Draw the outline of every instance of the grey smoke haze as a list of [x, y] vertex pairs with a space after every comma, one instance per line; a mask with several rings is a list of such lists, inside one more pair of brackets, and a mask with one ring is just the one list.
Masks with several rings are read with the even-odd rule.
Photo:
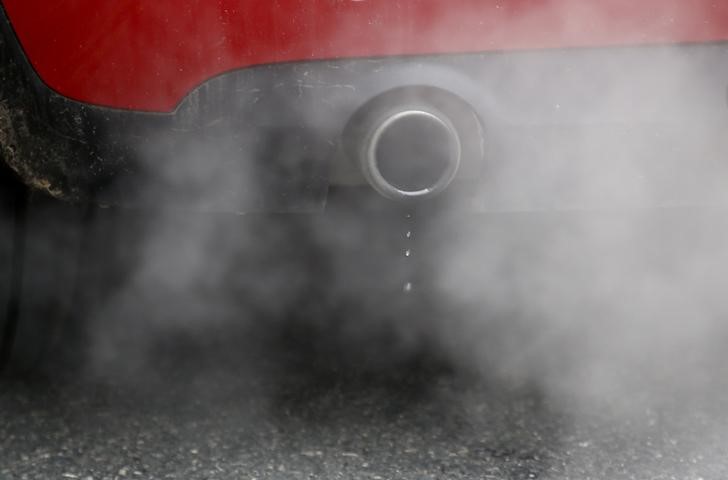
[[[267, 218], [226, 214], [208, 216], [168, 210], [155, 212], [147, 222], [128, 275], [118, 287], [89, 313], [89, 366], [101, 376], [122, 368], [142, 372], [151, 368], [158, 340], [181, 333], [194, 337], [210, 330], [261, 328], [260, 321], [275, 329], [296, 314], [345, 351], [351, 349], [394, 360], [420, 346], [436, 350], [462, 369], [480, 373], [485, 378], [513, 378], [535, 385], [549, 395], [587, 409], [609, 398], [615, 415], [626, 416], [677, 391], [700, 395], [701, 388], [723, 374], [728, 336], [728, 232], [725, 209], [728, 191], [728, 111], [723, 104], [726, 77], [719, 77], [711, 57], [685, 47], [658, 47], [647, 57], [626, 50], [612, 55], [575, 50], [572, 57], [539, 52], [515, 53], [525, 60], [514, 64], [506, 57], [494, 60], [504, 78], [499, 91], [483, 93], [492, 98], [492, 118], [486, 118], [486, 172], [467, 208], [442, 209], [417, 221], [418, 232], [428, 239], [428, 249], [414, 252], [413, 261], [427, 262], [432, 303], [393, 317], [387, 304], [399, 296], [371, 288], [377, 252], [389, 251], [375, 242], [395, 242], [408, 228], [400, 215], [375, 225], [362, 205], [333, 215]], [[214, 203], [233, 179], [219, 179], [203, 167], [224, 145], [212, 141], [189, 150], [180, 163], [158, 173], [168, 179], [197, 180], [201, 204]], [[563, 18], [565, 39], [589, 23], [590, 11], [575, 1]], [[401, 340], [385, 348], [377, 342], [378, 331], [390, 332]], [[585, 96], [584, 82], [601, 81], [600, 97]], [[528, 98], [503, 100], [508, 91], [528, 92]], [[386, 282], [407, 272], [382, 269]], [[695, 13], [682, 8], [664, 13], [665, 17]], [[651, 92], [651, 97], [634, 98], [634, 91]], [[541, 14], [537, 11], [522, 20], [526, 25]], [[453, 12], [452, 25], [456, 25], [463, 12]], [[507, 107], [519, 104], [518, 117]], [[588, 62], [576, 67], [575, 58]]]

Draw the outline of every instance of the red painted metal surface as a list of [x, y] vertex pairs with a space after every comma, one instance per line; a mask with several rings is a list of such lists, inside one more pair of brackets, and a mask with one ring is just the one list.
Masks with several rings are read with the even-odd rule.
[[138, 110], [168, 112], [195, 86], [217, 74], [248, 66], [280, 62], [349, 57], [429, 54], [502, 50], [717, 41], [728, 39], [728, 2], [721, 0], [149, 0], [1, 0], [24, 48], [38, 74], [54, 90], [76, 100], [106, 106]]

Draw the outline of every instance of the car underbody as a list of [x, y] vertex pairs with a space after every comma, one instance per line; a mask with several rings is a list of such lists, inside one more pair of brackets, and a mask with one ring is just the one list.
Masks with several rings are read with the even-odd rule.
[[[478, 211], [518, 211], [726, 204], [726, 154], [728, 47], [720, 42], [690, 44], [566, 48], [286, 62], [234, 70], [211, 78], [195, 88], [169, 113], [135, 111], [94, 105], [59, 95], [42, 81], [24, 54], [7, 18], [2, 18], [3, 95], [0, 104], [0, 142], [5, 160], [27, 184], [73, 202], [92, 200], [103, 205], [142, 206], [165, 205], [211, 211], [250, 212], [315, 212], [324, 208], [329, 188], [351, 187], [368, 188], [397, 200], [425, 200], [444, 192], [460, 206]], [[396, 186], [396, 176], [419, 175], [421, 185]], [[379, 164], [392, 179], [379, 176]]]

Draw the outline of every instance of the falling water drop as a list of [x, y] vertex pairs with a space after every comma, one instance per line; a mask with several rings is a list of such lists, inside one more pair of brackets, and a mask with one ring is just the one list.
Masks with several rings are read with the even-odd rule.
[[[404, 238], [405, 236], [404, 257], [408, 258], [412, 257], [413, 253], [410, 243], [413, 238], [413, 231], [412, 227], [413, 219], [413, 214], [408, 212], [404, 216], [406, 220], [405, 231]], [[405, 279], [402, 290], [405, 295], [411, 293], [413, 289], [413, 282], [407, 279]], [[412, 268], [411, 266], [407, 268]]]

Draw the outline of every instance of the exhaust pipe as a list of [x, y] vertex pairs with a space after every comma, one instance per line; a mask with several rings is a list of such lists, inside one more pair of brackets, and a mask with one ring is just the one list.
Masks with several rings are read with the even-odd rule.
[[442, 114], [426, 109], [412, 108], [385, 115], [371, 127], [365, 136], [360, 157], [362, 171], [369, 184], [381, 195], [394, 200], [423, 200], [434, 196], [445, 190], [455, 178], [460, 167], [462, 152], [461, 140], [456, 129], [450, 120]]

